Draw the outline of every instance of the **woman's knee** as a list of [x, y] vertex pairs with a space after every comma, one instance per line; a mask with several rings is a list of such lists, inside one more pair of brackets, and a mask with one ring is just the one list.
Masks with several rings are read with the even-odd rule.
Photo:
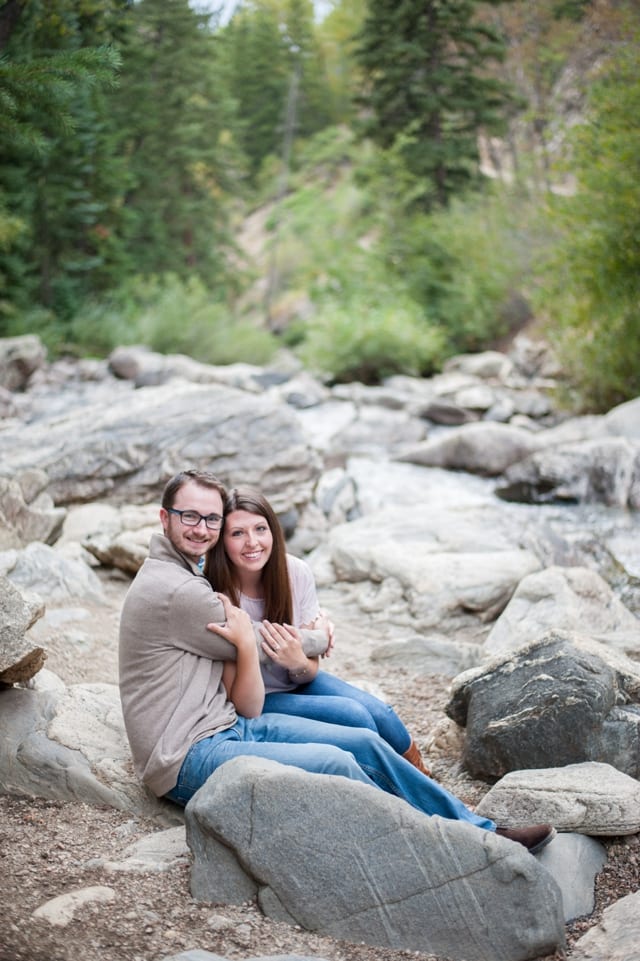
[[376, 733], [378, 729], [373, 717], [366, 707], [358, 702], [350, 698], [342, 697], [333, 699], [333, 712], [332, 722], [345, 726], [363, 728]]

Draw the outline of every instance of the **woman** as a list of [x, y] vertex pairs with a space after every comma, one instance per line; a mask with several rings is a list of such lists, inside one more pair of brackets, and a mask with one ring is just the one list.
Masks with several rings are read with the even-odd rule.
[[432, 776], [424, 765], [418, 748], [405, 726], [390, 706], [374, 696], [320, 669], [318, 658], [308, 658], [302, 650], [298, 628], [323, 629], [327, 634], [330, 651], [333, 641], [333, 625], [319, 607], [313, 573], [304, 561], [287, 553], [282, 528], [269, 502], [258, 492], [249, 488], [237, 488], [230, 491], [225, 504], [223, 535], [207, 557], [205, 573], [215, 590], [228, 596], [233, 604], [246, 610], [254, 621], [262, 622], [265, 640], [262, 646], [270, 661], [262, 670], [266, 693], [263, 712], [287, 714], [353, 727], [364, 727], [375, 731], [399, 753], [425, 774]]

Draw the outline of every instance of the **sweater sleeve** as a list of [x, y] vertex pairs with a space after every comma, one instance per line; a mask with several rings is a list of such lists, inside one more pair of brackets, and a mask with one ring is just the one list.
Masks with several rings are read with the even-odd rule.
[[287, 555], [287, 561], [292, 593], [294, 625], [298, 627], [313, 621], [319, 613], [319, 604], [314, 576], [308, 564], [301, 559], [292, 555]]
[[[202, 578], [194, 577], [184, 580], [176, 589], [168, 606], [168, 615], [170, 623], [170, 635], [175, 646], [190, 652], [213, 660], [236, 661], [236, 647], [214, 632], [207, 630], [207, 623], [225, 623], [224, 608], [217, 593], [213, 592], [207, 581]], [[326, 650], [327, 640], [323, 631], [304, 630], [302, 634], [302, 648], [309, 657], [321, 654]], [[270, 662], [262, 647], [262, 636], [259, 623], [254, 621], [253, 625], [260, 662], [266, 664]]]
[[[287, 562], [289, 571], [292, 593], [294, 626], [312, 622], [319, 613], [319, 604], [314, 576], [308, 564], [301, 559], [292, 555], [287, 555]], [[310, 657], [324, 654], [328, 645], [328, 639], [325, 631], [304, 629], [302, 633], [302, 646], [306, 655]]]

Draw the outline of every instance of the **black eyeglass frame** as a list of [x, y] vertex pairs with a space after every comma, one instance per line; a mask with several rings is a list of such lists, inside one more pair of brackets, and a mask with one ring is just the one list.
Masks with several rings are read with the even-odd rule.
[[[172, 508], [168, 508], [167, 513], [179, 515], [182, 525], [195, 528], [203, 521], [208, 530], [219, 530], [222, 528], [224, 519], [222, 515], [212, 514], [205, 516], [196, 511], [191, 509], [183, 510], [179, 510]], [[199, 519], [194, 523], [190, 523], [184, 519], [184, 515], [193, 515]]]

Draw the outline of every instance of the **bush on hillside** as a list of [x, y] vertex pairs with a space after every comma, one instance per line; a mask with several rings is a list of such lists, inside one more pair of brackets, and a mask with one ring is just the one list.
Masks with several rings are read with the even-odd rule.
[[590, 93], [589, 114], [585, 122], [574, 128], [572, 166], [579, 182], [575, 197], [557, 198], [554, 209], [556, 223], [563, 235], [548, 266], [547, 281], [541, 300], [551, 319], [548, 332], [568, 373], [580, 393], [583, 409], [601, 412], [640, 394], [640, 202], [640, 78], [637, 67], [637, 51], [640, 38], [636, 33], [606, 65]]
[[440, 366], [443, 355], [443, 338], [440, 331], [426, 322], [418, 306], [407, 299], [393, 303], [383, 302], [375, 304], [363, 297], [354, 299], [349, 303], [327, 304], [317, 317], [307, 328], [305, 339], [296, 351], [307, 367], [334, 383], [358, 381], [367, 384], [376, 384], [393, 374], [430, 375]]
[[537, 214], [524, 198], [488, 189], [484, 195], [473, 195], [453, 202], [447, 210], [428, 215], [414, 215], [398, 221], [398, 229], [387, 229], [383, 235], [384, 255], [390, 271], [402, 280], [411, 297], [424, 308], [433, 322], [442, 329], [448, 354], [478, 351], [509, 334], [508, 306], [521, 291], [532, 254], [536, 248]]
[[204, 363], [225, 364], [242, 361], [259, 365], [268, 363], [279, 345], [270, 333], [247, 322], [238, 321], [226, 304], [216, 302], [200, 280], [195, 277], [186, 282], [174, 275], [166, 275], [160, 278], [140, 279], [118, 291], [108, 300], [88, 305], [74, 317], [72, 325], [73, 339], [89, 353], [104, 357], [116, 346], [126, 344], [143, 344], [160, 353], [183, 353]]

